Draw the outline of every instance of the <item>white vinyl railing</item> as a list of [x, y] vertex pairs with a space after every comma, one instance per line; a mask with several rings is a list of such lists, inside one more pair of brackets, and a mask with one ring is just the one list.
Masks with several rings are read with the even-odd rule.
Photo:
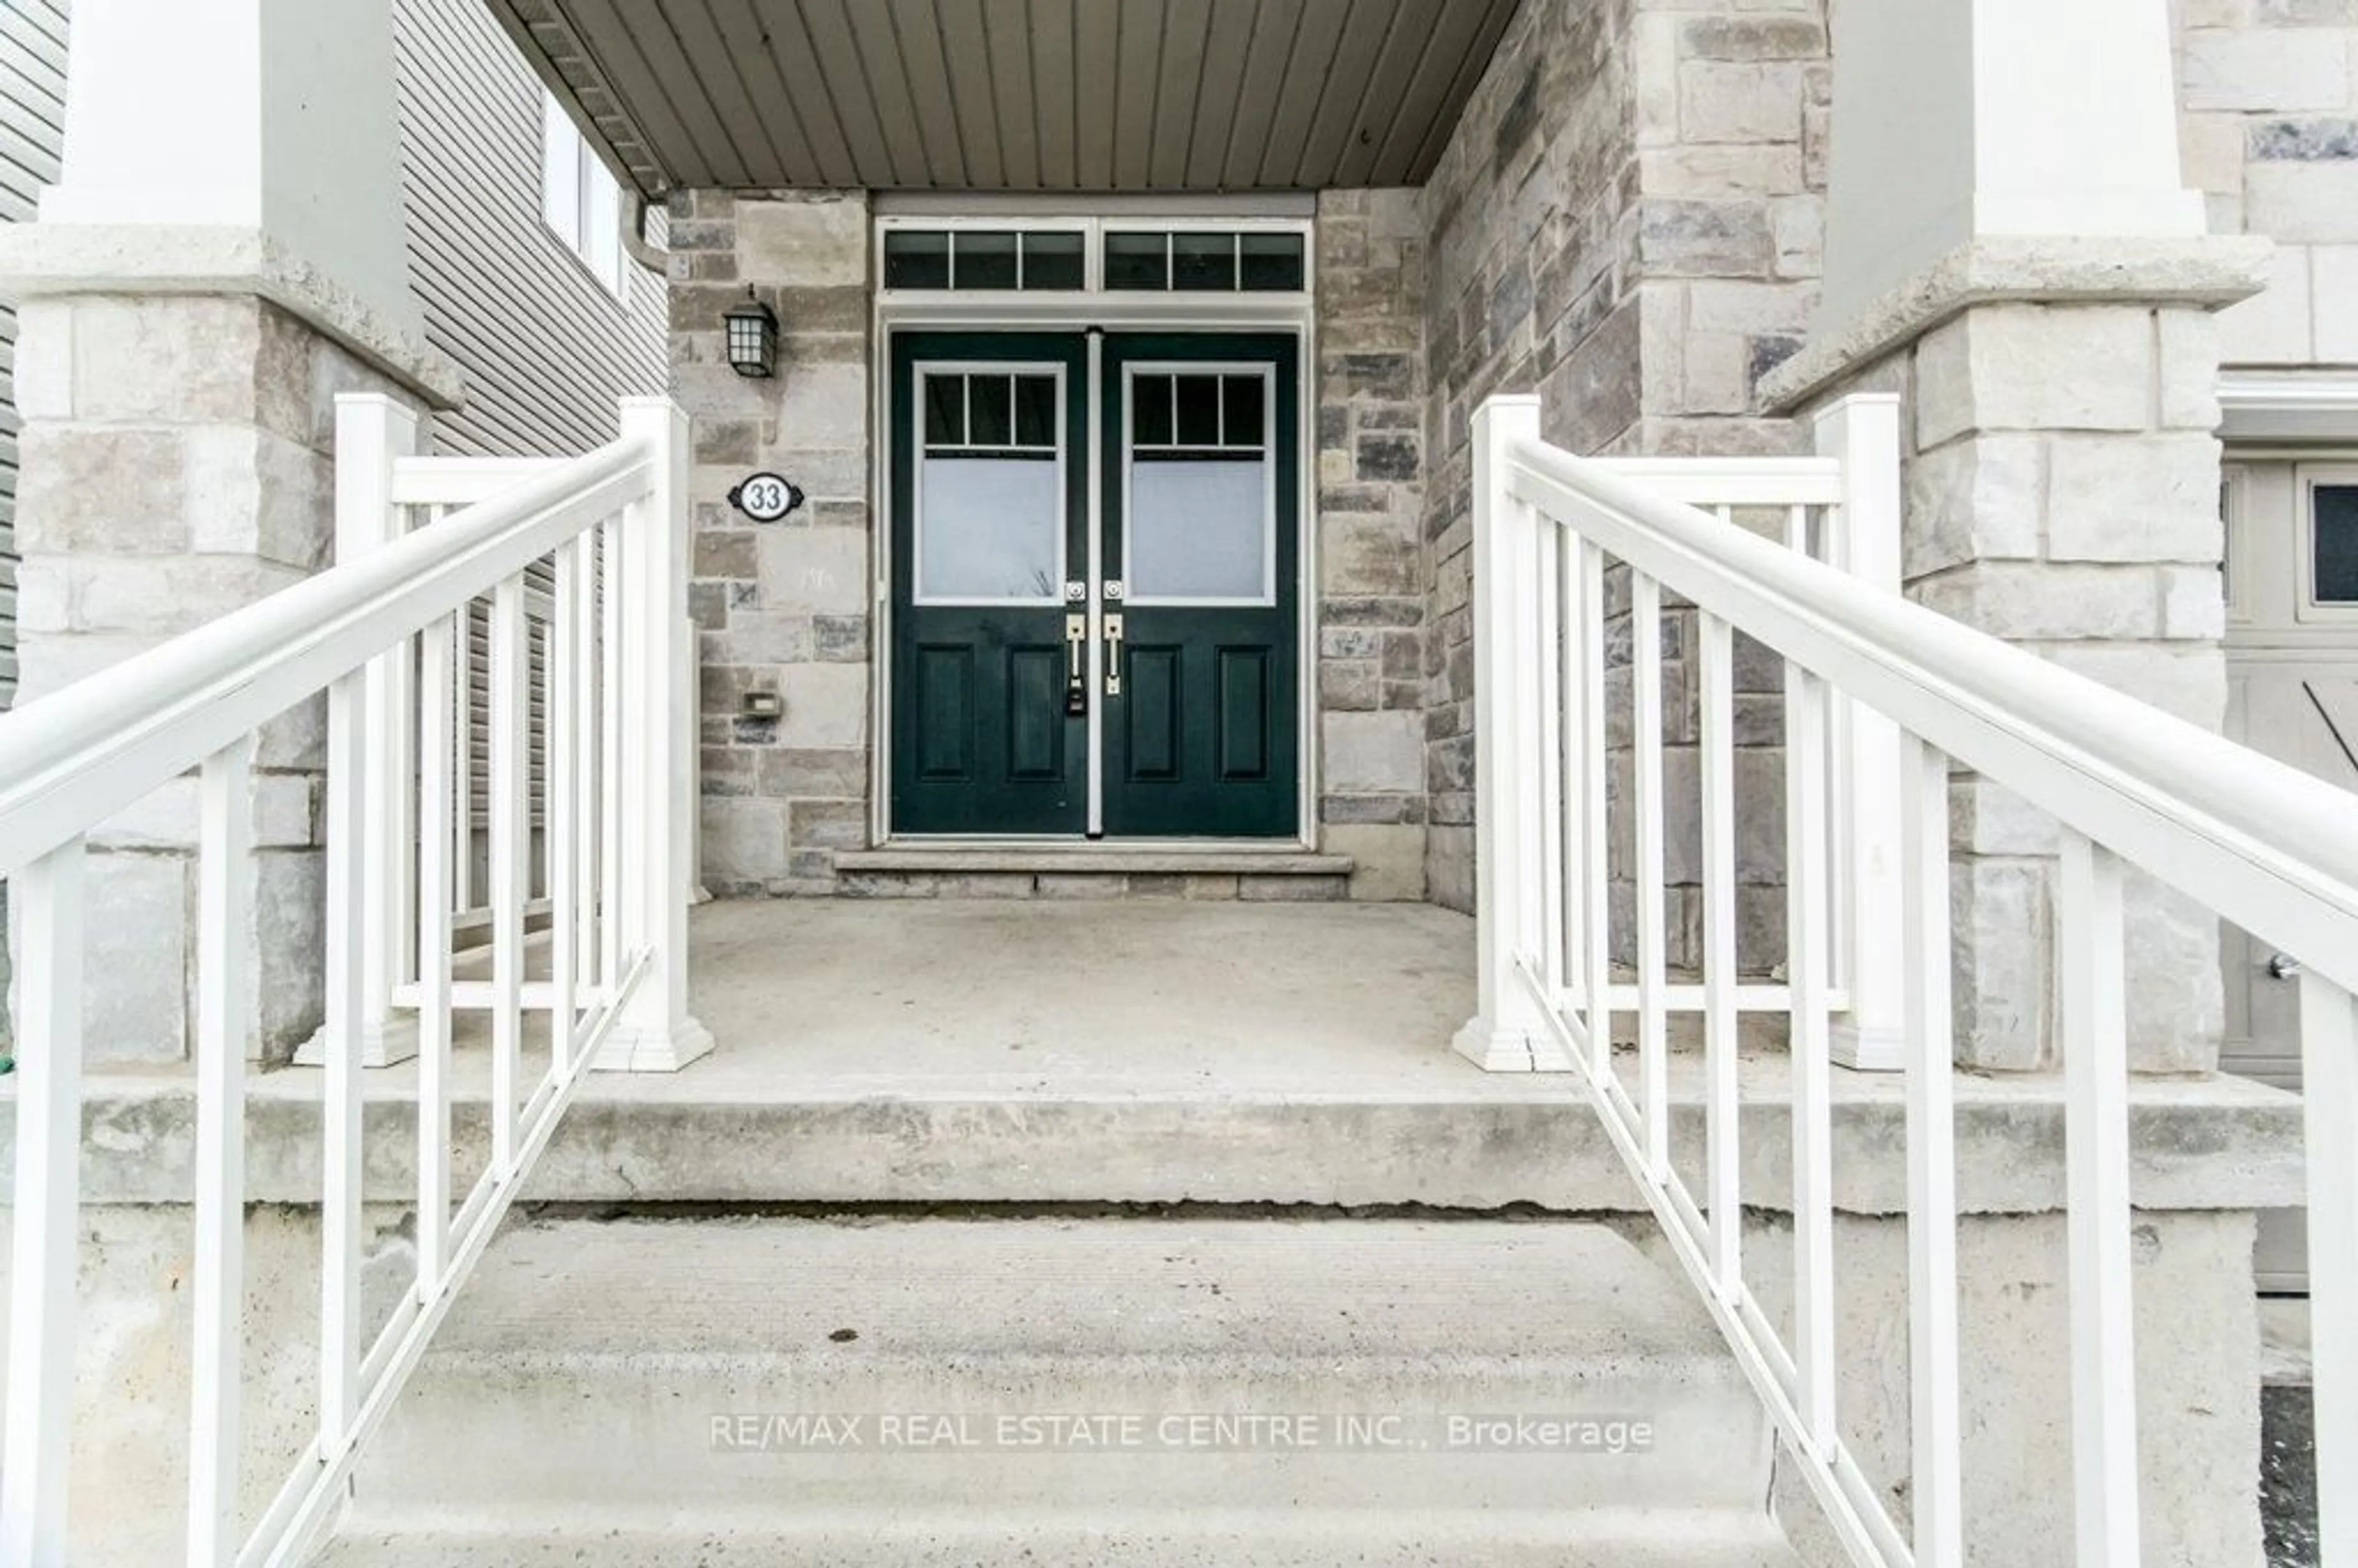
[[[1964, 1559], [1951, 994], [1949, 795], [1952, 764], [2001, 784], [2061, 824], [2057, 971], [2064, 1062], [2075, 1562], [2084, 1568], [2130, 1568], [2140, 1561], [2132, 1319], [2125, 867], [2174, 889], [2299, 962], [2313, 1321], [2358, 1323], [2358, 831], [2347, 794], [1899, 598], [1895, 514], [1886, 541], [1854, 540], [1848, 571], [1739, 527], [1650, 488], [1672, 475], [1577, 459], [1541, 441], [1535, 399], [1493, 398], [1476, 416], [1474, 529], [1480, 1011], [1460, 1046], [1574, 1070], [1682, 1265], [1746, 1370], [1843, 1546], [1856, 1563], [1958, 1568]], [[1878, 940], [1887, 985], [1874, 1019], [1905, 1073], [1910, 1435], [1904, 1524], [1860, 1466], [1837, 1417], [1831, 1044], [1862, 1003], [1835, 982]], [[1783, 980], [1769, 987], [1740, 979], [1736, 912], [1735, 644], [1748, 636], [1781, 664]], [[1756, 1011], [1784, 1015], [1792, 1071], [1791, 1330], [1763, 1309], [1747, 1275], [1738, 1147], [1737, 1022]], [[1693, 608], [1702, 941], [1698, 979], [1672, 985], [1663, 957], [1665, 773], [1660, 638], [1665, 597]], [[2314, 1360], [2321, 1561], [2357, 1563], [2358, 1433], [2358, 1336], [2320, 1327]], [[1608, 880], [1606, 671], [1617, 668], [1606, 582], [1626, 585], [1638, 930], [1617, 957]], [[1700, 1012], [1705, 1149], [1697, 1193], [1671, 1162], [1666, 1015], [1687, 1003]], [[1843, 472], [1896, 499], [1896, 423], [1888, 399], [1852, 399], [1820, 426], [1821, 445], [1844, 448]], [[1635, 1050], [1616, 1054], [1615, 1013], [1636, 1014]]]
[[[83, 972], [85, 856], [116, 814], [194, 771], [199, 790], [192, 1416], [185, 1562], [204, 1568], [301, 1563], [331, 1521], [363, 1444], [388, 1410], [593, 1063], [662, 1046], [685, 1025], [691, 678], [680, 655], [687, 632], [687, 419], [663, 400], [626, 400], [619, 441], [576, 460], [523, 464], [417, 457], [416, 418], [382, 397], [339, 399], [336, 568], [0, 719], [0, 863], [22, 920], [14, 1218], [0, 1556], [12, 1568], [59, 1568], [67, 1562], [85, 989], [106, 979]], [[259, 735], [324, 693], [326, 703], [322, 1272], [315, 1433], [250, 1529], [241, 1506], [244, 1078], [257, 1016], [248, 949], [254, 907], [252, 819]], [[362, 1309], [362, 1067], [373, 1047], [414, 1027], [416, 1044], [416, 1271], [388, 1321], [365, 1334]], [[490, 598], [488, 979], [455, 979], [453, 948], [469, 725], [465, 648], [476, 600]], [[479, 1179], [453, 1203], [452, 1056], [457, 1021], [471, 1010], [489, 1020], [491, 1152]], [[544, 658], [534, 660], [527, 581], [553, 583]], [[527, 940], [526, 907], [540, 893], [546, 938]], [[535, 697], [546, 765], [533, 775]]]

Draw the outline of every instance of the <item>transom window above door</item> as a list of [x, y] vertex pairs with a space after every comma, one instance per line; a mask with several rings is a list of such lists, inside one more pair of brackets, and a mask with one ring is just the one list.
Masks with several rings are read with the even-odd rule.
[[1050, 228], [937, 221], [891, 222], [882, 230], [881, 271], [886, 293], [1157, 293], [1179, 295], [1303, 294], [1308, 287], [1307, 228], [1290, 222], [1238, 227], [1193, 222], [1139, 227], [1076, 220]]

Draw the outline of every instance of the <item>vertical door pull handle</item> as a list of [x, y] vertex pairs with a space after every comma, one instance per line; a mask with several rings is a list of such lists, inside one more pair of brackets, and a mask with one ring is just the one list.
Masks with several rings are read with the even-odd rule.
[[1124, 633], [1123, 616], [1118, 612], [1105, 615], [1105, 632], [1107, 662], [1105, 693], [1109, 698], [1121, 696], [1122, 657]]
[[1087, 711], [1087, 691], [1085, 667], [1087, 635], [1086, 613], [1067, 614], [1065, 624], [1065, 640], [1067, 654], [1067, 679], [1065, 690], [1065, 710], [1068, 717], [1085, 717]]

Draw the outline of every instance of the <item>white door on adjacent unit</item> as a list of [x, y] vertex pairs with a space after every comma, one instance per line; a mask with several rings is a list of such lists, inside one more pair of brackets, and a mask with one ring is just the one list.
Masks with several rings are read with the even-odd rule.
[[[2358, 792], [2358, 462], [2254, 460], [2228, 463], [2223, 502], [2227, 526], [2229, 736], [2335, 784]], [[2223, 946], [2228, 1029], [2223, 1061], [2225, 1069], [2291, 1090], [2301, 1087], [2298, 988], [2287, 959], [2230, 927]], [[2301, 1292], [2306, 1291], [2305, 1246], [2298, 1211], [2263, 1216], [2255, 1268], [2262, 1291]]]

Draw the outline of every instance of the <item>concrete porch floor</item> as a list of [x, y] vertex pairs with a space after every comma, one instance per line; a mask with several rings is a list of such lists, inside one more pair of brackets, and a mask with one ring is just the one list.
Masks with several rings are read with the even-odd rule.
[[695, 1008], [718, 1042], [715, 1052], [676, 1076], [599, 1076], [590, 1088], [599, 1098], [860, 1089], [916, 1095], [967, 1089], [1009, 1095], [1285, 1092], [1422, 1095], [1500, 1085], [1448, 1049], [1474, 1006], [1474, 925], [1468, 918], [1421, 904], [805, 900], [715, 903], [696, 910], [691, 922]]

